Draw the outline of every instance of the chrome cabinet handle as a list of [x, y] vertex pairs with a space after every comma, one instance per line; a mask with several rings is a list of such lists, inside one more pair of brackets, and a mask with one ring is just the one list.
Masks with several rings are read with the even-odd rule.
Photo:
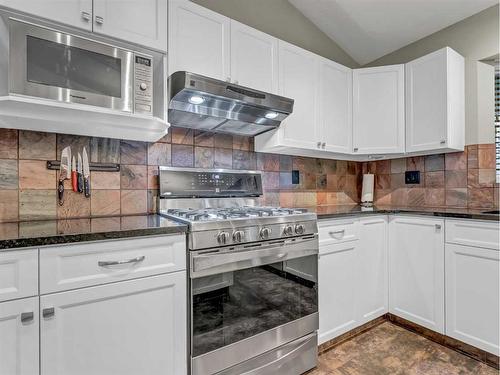
[[343, 234], [345, 233], [345, 229], [341, 229], [343, 230], [334, 231], [330, 231], [329, 234], [332, 236], [336, 234]]
[[83, 11], [82, 11], [81, 15], [83, 20], [88, 21], [86, 22], [90, 21], [91, 18], [90, 13]]
[[95, 16], [95, 22], [100, 25], [101, 25], [105, 22], [104, 21], [103, 17], [99, 16]]
[[440, 230], [442, 226], [440, 225], [442, 224], [435, 224], [435, 228], [438, 230]]
[[440, 144], [445, 144], [446, 142], [446, 140], [444, 139], [440, 141]]
[[356, 148], [353, 149], [354, 152], [357, 152], [358, 150], [357, 146]]
[[324, 141], [322, 144], [322, 148], [325, 148], [326, 144]]
[[317, 142], [317, 147], [320, 148], [321, 146], [321, 142]]
[[32, 312], [25, 312], [21, 314], [21, 322], [24, 323], [31, 321], [34, 319], [34, 313]]
[[144, 261], [145, 257], [146, 256], [140, 256], [132, 259], [119, 261], [98, 261], [98, 266], [103, 267], [118, 265], [128, 264], [133, 263], [138, 263]]
[[54, 316], [55, 314], [55, 308], [53, 307], [49, 307], [51, 308], [46, 308], [42, 310], [42, 315], [44, 318], [48, 318]]

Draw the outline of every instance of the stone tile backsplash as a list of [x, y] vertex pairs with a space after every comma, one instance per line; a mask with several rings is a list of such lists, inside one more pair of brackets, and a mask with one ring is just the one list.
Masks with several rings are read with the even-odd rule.
[[[261, 204], [289, 206], [310, 206], [334, 204], [354, 204], [359, 203], [362, 173], [375, 173], [375, 197], [378, 204], [488, 208], [498, 207], [498, 186], [495, 182], [495, 154], [493, 144], [468, 146], [464, 153], [405, 158], [364, 163], [253, 152], [253, 138], [195, 131], [181, 128], [171, 128], [170, 133], [156, 143], [142, 142], [6, 129], [0, 129], [0, 221], [7, 221], [135, 214], [157, 211], [158, 165], [205, 168], [257, 169], [263, 172], [264, 195], [261, 199]], [[92, 162], [121, 163], [121, 172], [91, 172], [92, 195], [90, 199], [71, 191], [71, 181], [66, 181], [66, 202], [62, 207], [57, 205], [57, 171], [46, 170], [46, 160], [58, 159], [62, 149], [70, 145], [74, 154], [86, 147]], [[408, 170], [421, 170], [421, 185], [404, 185], [404, 172]], [[299, 170], [300, 184], [292, 184], [292, 170]]]

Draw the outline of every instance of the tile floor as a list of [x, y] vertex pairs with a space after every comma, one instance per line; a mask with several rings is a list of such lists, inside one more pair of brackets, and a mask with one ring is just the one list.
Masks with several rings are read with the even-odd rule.
[[306, 375], [464, 375], [468, 374], [479, 375], [499, 375], [498, 371], [488, 366], [395, 325], [386, 322], [350, 340], [345, 342], [322, 354], [319, 359], [319, 364], [317, 368]]

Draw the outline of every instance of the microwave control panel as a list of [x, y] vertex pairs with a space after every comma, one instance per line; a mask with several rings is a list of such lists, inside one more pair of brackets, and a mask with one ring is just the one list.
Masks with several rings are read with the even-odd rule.
[[153, 112], [153, 101], [152, 103], [153, 86], [152, 57], [143, 56], [135, 54], [135, 63], [134, 76], [135, 80], [134, 89], [134, 99], [135, 113], [152, 114]]

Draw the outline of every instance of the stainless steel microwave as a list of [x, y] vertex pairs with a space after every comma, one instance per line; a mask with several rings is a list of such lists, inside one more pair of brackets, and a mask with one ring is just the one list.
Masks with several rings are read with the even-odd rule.
[[8, 64], [6, 81], [8, 81], [8, 94], [40, 98], [63, 102], [85, 104], [124, 112], [155, 116], [163, 118], [164, 78], [164, 54], [139, 48], [118, 46], [98, 39], [91, 33], [85, 34], [47, 26], [12, 17], [3, 17], [1, 27], [7, 31], [8, 37], [4, 37], [8, 43], [7, 54], [0, 66], [4, 71], [4, 65]]

